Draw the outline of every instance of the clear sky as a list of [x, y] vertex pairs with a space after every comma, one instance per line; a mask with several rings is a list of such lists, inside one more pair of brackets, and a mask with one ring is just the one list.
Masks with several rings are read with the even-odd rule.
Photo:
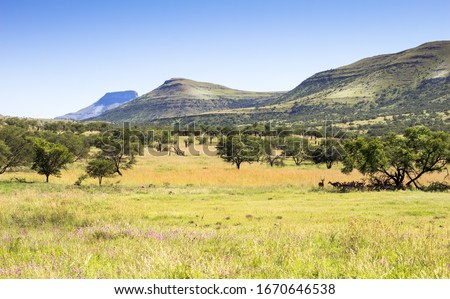
[[181, 77], [220, 84], [237, 89], [261, 91], [290, 90], [314, 73], [348, 64], [365, 57], [404, 50], [429, 41], [450, 40], [450, 0], [409, 1], [361, 0], [295, 0], [252, 1], [240, 0], [195, 1], [109, 0], [0, 0], [0, 114], [6, 115], [49, 118], [75, 111], [93, 103], [107, 92], [132, 89], [141, 94], [147, 93], [172, 77]]

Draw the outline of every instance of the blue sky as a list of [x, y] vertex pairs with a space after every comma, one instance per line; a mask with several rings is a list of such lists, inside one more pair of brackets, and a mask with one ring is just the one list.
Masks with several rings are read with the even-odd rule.
[[171, 77], [181, 77], [221, 84], [232, 88], [259, 91], [290, 90], [316, 72], [341, 66], [369, 56], [400, 51], [430, 41], [450, 39], [450, 1], [371, 1], [335, 0], [301, 1], [258, 1], [232, 0], [212, 1], [92, 0], [86, 1], [0, 0], [0, 114], [6, 115], [49, 118], [75, 111], [93, 103], [107, 92], [132, 89], [141, 94], [149, 92]]

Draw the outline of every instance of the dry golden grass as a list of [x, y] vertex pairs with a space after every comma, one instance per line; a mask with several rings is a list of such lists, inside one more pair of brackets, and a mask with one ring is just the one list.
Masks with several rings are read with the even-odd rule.
[[[355, 171], [348, 175], [344, 174], [340, 171], [341, 165], [334, 165], [332, 169], [326, 169], [324, 165], [304, 164], [298, 167], [288, 158], [284, 167], [271, 167], [265, 163], [242, 164], [240, 170], [216, 156], [205, 156], [205, 151], [198, 147], [199, 155], [192, 155], [187, 152], [187, 156], [178, 156], [166, 153], [162, 156], [156, 156], [148, 154], [137, 158], [137, 163], [132, 169], [123, 171], [123, 177], [117, 176], [104, 179], [104, 185], [145, 186], [152, 185], [184, 185], [188, 184], [210, 186], [249, 187], [290, 186], [301, 186], [309, 188], [317, 186], [321, 179], [325, 179], [325, 184], [329, 181], [357, 181], [364, 178], [359, 172]], [[61, 178], [50, 177], [51, 183], [69, 185], [74, 183], [80, 175], [84, 173], [84, 162], [69, 165], [67, 170], [63, 170]], [[2, 175], [1, 180], [7, 180], [17, 177], [24, 178], [28, 181], [43, 181], [44, 177], [30, 171], [9, 173]], [[435, 173], [425, 176], [422, 182], [441, 181], [445, 180], [450, 183], [450, 177], [445, 178], [445, 173]], [[88, 179], [82, 184], [89, 185], [97, 185], [97, 179]]]

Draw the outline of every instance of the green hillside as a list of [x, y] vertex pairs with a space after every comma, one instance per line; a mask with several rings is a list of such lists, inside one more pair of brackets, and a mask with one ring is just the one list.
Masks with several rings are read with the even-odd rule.
[[450, 111], [450, 41], [438, 41], [424, 44], [418, 47], [397, 53], [366, 58], [349, 65], [315, 74], [287, 93], [260, 93], [235, 90], [218, 85], [182, 79], [171, 79], [153, 91], [138, 98], [116, 109], [111, 110], [96, 119], [116, 122], [129, 121], [140, 123], [163, 125], [171, 124], [176, 120], [186, 123], [194, 121], [207, 124], [243, 124], [258, 121], [311, 122], [325, 119], [343, 123], [350, 121], [372, 119], [385, 116], [415, 114], [435, 114]]
[[197, 115], [205, 112], [232, 109], [239, 109], [247, 107], [255, 107], [264, 105], [269, 101], [278, 97], [283, 93], [273, 92], [251, 92], [232, 89], [219, 85], [178, 78], [174, 78], [163, 82], [165, 83], [152, 91], [118, 108], [108, 111], [95, 119], [116, 122], [130, 121], [138, 123], [150, 123], [162, 119], [169, 119], [193, 115]]
[[429, 43], [396, 54], [382, 55], [364, 59], [347, 66], [319, 73], [307, 79], [294, 89], [276, 100], [272, 102], [285, 109], [289, 107], [289, 118], [308, 117], [311, 113], [315, 116], [321, 115], [336, 119], [345, 116], [356, 119], [395, 114], [413, 113], [424, 110], [428, 112], [438, 112], [450, 109], [450, 41]]

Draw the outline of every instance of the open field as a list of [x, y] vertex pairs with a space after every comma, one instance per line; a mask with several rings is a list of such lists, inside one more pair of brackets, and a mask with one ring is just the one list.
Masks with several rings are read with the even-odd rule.
[[[137, 157], [137, 165], [132, 169], [123, 171], [124, 175], [111, 178], [105, 178], [103, 184], [111, 186], [115, 185], [126, 186], [142, 186], [146, 187], [151, 184], [156, 186], [171, 185], [178, 185], [183, 186], [189, 184], [216, 187], [245, 187], [296, 186], [308, 189], [315, 188], [321, 179], [327, 181], [356, 181], [364, 178], [359, 172], [355, 171], [348, 175], [341, 173], [342, 164], [334, 165], [332, 169], [326, 169], [325, 164], [317, 165], [307, 162], [300, 166], [296, 166], [291, 159], [285, 159], [285, 167], [272, 167], [262, 163], [243, 163], [241, 169], [237, 170], [235, 166], [225, 162], [216, 156], [214, 146], [203, 148], [197, 144], [190, 152], [183, 147], [181, 149], [186, 151], [187, 157], [181, 157], [174, 154], [169, 155], [166, 151], [157, 157], [146, 151], [144, 156]], [[68, 166], [60, 178], [54, 177], [49, 178], [52, 184], [65, 185], [72, 185], [84, 171], [84, 163], [76, 163]], [[0, 180], [6, 181], [16, 178], [22, 178], [32, 182], [45, 182], [45, 177], [25, 168], [23, 172], [16, 172], [6, 173], [1, 176]], [[450, 184], [450, 176], [446, 177], [444, 173], [434, 173], [424, 176], [423, 183], [446, 180]], [[97, 179], [88, 179], [82, 184], [94, 186], [98, 184]]]
[[[81, 188], [72, 185], [83, 170], [82, 164], [74, 164], [59, 178], [50, 177], [50, 184], [43, 183], [44, 178], [31, 172], [9, 173], [0, 176], [0, 278], [350, 278], [450, 278], [450, 193], [427, 193], [416, 191], [335, 193], [315, 190], [319, 179], [348, 181], [360, 179], [359, 174], [344, 175], [337, 169], [328, 170], [312, 166], [273, 168], [261, 164], [245, 165], [239, 170], [215, 157], [198, 156], [180, 157], [175, 156], [151, 157], [140, 157], [136, 168], [124, 172], [124, 176], [105, 179], [105, 187], [98, 188], [94, 179], [86, 180]], [[24, 178], [35, 183], [9, 182], [12, 177]], [[444, 174], [435, 174], [427, 180], [443, 179]]]

